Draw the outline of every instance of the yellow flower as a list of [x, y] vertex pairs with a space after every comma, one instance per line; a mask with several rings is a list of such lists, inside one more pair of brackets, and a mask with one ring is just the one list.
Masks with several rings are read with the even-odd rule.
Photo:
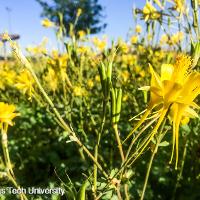
[[127, 82], [130, 76], [129, 72], [127, 71], [122, 71], [121, 74], [122, 77], [124, 82]]
[[176, 162], [175, 166], [177, 169], [178, 161], [178, 147], [179, 127], [181, 122], [185, 117], [189, 117], [189, 118], [198, 116], [193, 108], [200, 108], [194, 103], [194, 99], [200, 94], [200, 72], [192, 72], [191, 67], [191, 61], [190, 57], [182, 55], [177, 57], [175, 64], [163, 64], [161, 67], [161, 76], [158, 75], [150, 65], [151, 79], [151, 85], [143, 87], [141, 89], [150, 91], [150, 101], [148, 106], [144, 114], [140, 120], [135, 127], [128, 136], [127, 138], [131, 136], [143, 123], [147, 118], [153, 109], [157, 109], [158, 114], [155, 117], [159, 117], [158, 121], [153, 130], [148, 138], [148, 140], [140, 150], [140, 152], [137, 157], [140, 155], [150, 142], [156, 133], [167, 114], [170, 110], [170, 114], [173, 124], [173, 136], [172, 153], [170, 163], [172, 160], [175, 147], [176, 145]]
[[64, 68], [64, 70], [67, 66], [67, 62], [69, 57], [67, 53], [65, 53], [61, 55], [60, 56], [57, 50], [53, 50], [52, 53], [52, 58], [48, 60], [48, 62], [51, 66], [60, 68]]
[[87, 82], [87, 84], [90, 89], [94, 87], [94, 83], [92, 79], [89, 79]]
[[143, 13], [145, 21], [150, 20], [154, 20], [160, 18], [160, 14], [153, 5], [149, 2], [147, 2], [143, 9]]
[[160, 39], [160, 43], [161, 45], [169, 43], [168, 42], [168, 36], [165, 34], [163, 34]]
[[16, 77], [16, 72], [14, 70], [10, 70], [8, 71], [4, 71], [5, 78], [4, 76], [7, 85], [11, 85], [9, 86], [13, 85], [14, 82]]
[[174, 11], [175, 10], [181, 14], [186, 12], [185, 0], [174, 0], [175, 5], [174, 5], [173, 9], [174, 7]]
[[33, 87], [34, 81], [32, 77], [29, 72], [30, 71], [24, 70], [24, 71], [19, 74], [21, 75], [18, 75], [17, 80], [15, 85], [18, 89], [22, 91], [23, 94], [26, 94], [27, 93], [29, 97], [29, 99], [30, 101], [33, 95], [34, 89]]
[[140, 53], [144, 53], [145, 51], [145, 47], [141, 45], [138, 45], [138, 50]]
[[86, 34], [85, 31], [81, 30], [79, 32], [78, 30], [78, 35], [79, 39], [83, 39], [84, 38]]
[[80, 8], [78, 8], [76, 16], [79, 17], [82, 13], [82, 9]]
[[15, 113], [16, 108], [15, 107], [14, 105], [10, 105], [6, 103], [2, 102], [0, 102], [0, 120], [1, 128], [3, 123], [9, 125], [11, 125], [12, 127], [13, 123], [12, 121], [17, 115], [18, 117], [19, 113]]
[[55, 25], [55, 23], [51, 21], [47, 18], [43, 19], [41, 22], [42, 26], [46, 27], [47, 28], [56, 26]]
[[107, 45], [107, 40], [105, 36], [101, 41], [99, 38], [95, 37], [93, 39], [93, 43], [95, 46], [95, 48], [96, 46], [98, 50], [103, 51]]
[[122, 63], [121, 62], [122, 67], [126, 67], [128, 65], [133, 65], [135, 61], [135, 56], [131, 54], [123, 54], [120, 59], [120, 60]]
[[77, 52], [81, 54], [90, 54], [91, 52], [91, 47], [87, 46], [81, 46], [77, 47]]
[[142, 27], [140, 25], [136, 25], [135, 30], [136, 33], [141, 33], [142, 31]]
[[126, 94], [125, 94], [122, 99], [122, 101], [126, 102], [128, 100], [129, 96]]
[[8, 41], [10, 38], [8, 33], [6, 32], [5, 32], [2, 37], [2, 41]]
[[145, 77], [146, 74], [145, 70], [141, 70], [139, 74], [141, 77]]
[[184, 38], [184, 33], [182, 32], [178, 32], [173, 35], [172, 36], [170, 42], [171, 40], [171, 45], [173, 45], [177, 44], [183, 40]]
[[153, 37], [152, 34], [148, 34], [147, 36], [147, 40], [150, 41], [151, 41]]
[[95, 76], [95, 81], [100, 82], [100, 76], [98, 75]]
[[47, 85], [49, 89], [50, 90], [54, 92], [55, 92], [58, 87], [58, 77], [56, 75], [55, 71], [51, 68], [49, 68], [48, 71], [47, 75], [44, 77], [44, 81], [45, 80]]
[[138, 40], [138, 37], [134, 35], [131, 37], [131, 42], [132, 44], [136, 44]]
[[123, 53], [128, 53], [129, 49], [129, 47], [127, 43], [120, 39], [119, 38], [118, 44], [120, 48]]
[[74, 86], [73, 91], [74, 95], [77, 96], [84, 96], [86, 93], [86, 91], [82, 88], [79, 86]]

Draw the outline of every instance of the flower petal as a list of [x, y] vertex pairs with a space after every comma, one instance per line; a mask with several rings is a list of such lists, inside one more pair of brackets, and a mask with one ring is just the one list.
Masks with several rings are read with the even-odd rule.
[[171, 64], [162, 64], [161, 69], [161, 78], [162, 82], [164, 80], [171, 80], [172, 75], [174, 70], [174, 66]]

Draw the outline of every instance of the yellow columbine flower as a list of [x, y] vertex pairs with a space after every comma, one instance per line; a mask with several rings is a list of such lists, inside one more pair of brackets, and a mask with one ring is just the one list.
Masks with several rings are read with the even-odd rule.
[[144, 114], [138, 123], [128, 136], [128, 138], [140, 127], [147, 118], [153, 109], [158, 110], [157, 118], [159, 116], [158, 121], [153, 130], [148, 138], [148, 140], [141, 149], [137, 157], [140, 155], [150, 142], [156, 133], [164, 119], [169, 111], [173, 124], [173, 142], [172, 153], [170, 162], [172, 161], [175, 145], [176, 147], [176, 163], [175, 167], [177, 168], [178, 160], [178, 147], [179, 127], [181, 122], [185, 117], [189, 117], [189, 118], [198, 116], [193, 108], [200, 108], [194, 103], [194, 99], [200, 94], [200, 72], [191, 72], [191, 61], [190, 57], [182, 55], [177, 57], [175, 64], [163, 64], [161, 67], [161, 76], [158, 75], [154, 70], [152, 66], [150, 66], [151, 78], [151, 85], [143, 87], [141, 89], [150, 91], [150, 101], [148, 106]]
[[94, 37], [92, 41], [95, 46], [95, 48], [96, 46], [98, 50], [102, 51], [106, 48], [107, 44], [107, 39], [105, 36], [102, 40], [98, 39], [100, 38]]
[[8, 33], [6, 32], [5, 32], [2, 37], [2, 41], [8, 41], [10, 38]]
[[178, 44], [180, 42], [184, 39], [184, 33], [182, 32], [178, 32], [174, 34], [173, 34], [170, 40], [169, 39], [169, 44], [172, 45]]
[[74, 86], [73, 91], [74, 95], [77, 96], [84, 96], [86, 93], [86, 91], [82, 88], [79, 86]]
[[126, 94], [125, 94], [122, 99], [122, 101], [126, 102], [128, 100], [129, 96]]
[[19, 113], [15, 113], [16, 108], [15, 107], [14, 105], [10, 105], [6, 103], [2, 102], [0, 102], [0, 123], [2, 128], [3, 123], [7, 125], [11, 125], [12, 127], [13, 123], [12, 121], [17, 115], [18, 117]]
[[91, 52], [91, 47], [87, 46], [81, 46], [77, 47], [77, 52], [80, 54], [90, 54]]
[[163, 45], [168, 43], [169, 39], [169, 37], [165, 34], [163, 34], [160, 39], [160, 44]]
[[134, 35], [131, 37], [131, 42], [132, 44], [136, 44], [138, 40], [138, 36]]
[[41, 22], [42, 26], [46, 27], [47, 28], [56, 26], [55, 25], [55, 23], [51, 21], [47, 18], [43, 19]]
[[21, 75], [18, 75], [17, 80], [15, 85], [18, 89], [22, 91], [23, 94], [27, 93], [29, 97], [29, 99], [30, 101], [33, 95], [34, 89], [33, 87], [34, 81], [32, 77], [29, 72], [30, 71], [25, 70], [24, 71], [19, 74]]
[[142, 31], [142, 27], [140, 25], [136, 25], [135, 30], [136, 33], [141, 33]]
[[58, 87], [58, 78], [55, 72], [52, 68], [49, 68], [47, 74], [44, 78], [45, 81], [49, 90], [55, 92]]
[[155, 20], [159, 18], [160, 18], [161, 15], [160, 14], [153, 5], [149, 2], [147, 2], [143, 9], [143, 13], [145, 21], [150, 20]]
[[123, 53], [128, 53], [129, 51], [129, 47], [127, 43], [121, 40], [119, 40], [118, 44], [120, 48], [120, 49], [122, 52]]
[[125, 71], [121, 71], [121, 75], [124, 82], [127, 82], [130, 76], [130, 74], [127, 70]]
[[175, 5], [174, 6], [173, 8], [178, 12], [181, 13], [179, 14], [185, 13], [186, 9], [185, 2], [185, 0], [174, 0]]
[[98, 75], [95, 76], [95, 81], [100, 82], [100, 76]]
[[88, 87], [91, 89], [94, 87], [94, 83], [92, 79], [89, 79], [87, 82]]
[[83, 39], [85, 37], [86, 33], [85, 31], [81, 30], [79, 32], [78, 30], [78, 34], [77, 32], [79, 39]]
[[52, 53], [52, 58], [49, 59], [48, 62], [52, 67], [65, 68], [67, 67], [67, 62], [69, 58], [68, 54], [66, 53], [65, 53], [61, 55], [60, 56], [57, 50], [53, 50]]

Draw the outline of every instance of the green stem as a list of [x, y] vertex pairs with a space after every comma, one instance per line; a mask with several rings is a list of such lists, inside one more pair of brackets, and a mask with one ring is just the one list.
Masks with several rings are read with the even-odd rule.
[[[12, 165], [10, 159], [8, 148], [7, 131], [8, 125], [6, 124], [4, 129], [3, 125], [2, 123], [1, 135], [3, 137], [1, 138], [3, 153], [4, 158], [5, 162], [5, 164], [8, 170], [7, 175], [9, 179], [17, 189], [20, 189], [20, 187], [17, 182], [16, 182], [14, 173], [12, 169]], [[20, 194], [21, 200], [28, 200], [25, 194], [23, 193]]]
[[116, 139], [117, 141], [120, 154], [122, 162], [123, 163], [125, 159], [122, 146], [121, 141], [119, 135], [118, 128], [117, 124], [114, 124], [113, 127], [115, 134]]
[[[103, 114], [101, 126], [100, 130], [97, 135], [97, 143], [96, 141], [94, 156], [96, 161], [98, 162], [98, 151], [101, 138], [101, 137], [103, 130], [106, 118], [106, 111], [107, 101], [104, 101], [103, 104]], [[94, 196], [96, 197], [97, 181], [97, 167], [98, 166], [94, 165], [94, 171], [93, 169], [94, 177], [93, 183], [94, 191]]]
[[4, 158], [6, 165], [7, 168], [10, 174], [14, 177], [14, 173], [12, 169], [12, 165], [10, 159], [8, 148], [7, 133], [7, 124], [4, 130], [3, 126], [2, 129], [2, 133], [1, 131], [2, 139], [2, 146]]
[[167, 131], [163, 133], [162, 133], [163, 131], [166, 120], [166, 118], [163, 122], [162, 126], [160, 130], [156, 144], [152, 153], [151, 156], [148, 166], [146, 174], [144, 183], [141, 198], [140, 196], [140, 200], [143, 200], [144, 198], [145, 193], [149, 177], [153, 161], [156, 154], [158, 150], [159, 145]]
[[133, 146], [138, 139], [144, 131], [154, 123], [158, 118], [157, 116], [156, 118], [151, 121], [143, 128], [141, 130], [135, 137], [135, 138], [132, 139], [131, 144], [130, 144], [125, 157], [125, 162], [127, 160]]
[[[12, 176], [13, 175], [8, 174], [8, 177], [9, 179], [13, 184], [16, 188], [17, 189], [22, 189], [20, 187]], [[28, 200], [28, 199], [24, 193], [20, 193], [20, 196], [21, 200]]]
[[187, 153], [187, 149], [189, 140], [187, 139], [184, 146], [183, 156], [181, 164], [181, 167], [178, 175], [177, 178], [176, 184], [173, 192], [172, 200], [175, 200], [175, 197], [178, 186], [180, 181], [182, 177], [183, 170], [185, 162], [186, 155]]

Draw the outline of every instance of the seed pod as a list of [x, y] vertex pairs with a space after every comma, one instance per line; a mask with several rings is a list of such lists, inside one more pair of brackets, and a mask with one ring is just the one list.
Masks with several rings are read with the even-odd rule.
[[110, 81], [111, 83], [112, 70], [112, 64], [114, 63], [110, 62], [109, 62], [107, 70], [107, 77]]
[[118, 92], [118, 89], [116, 87], [114, 91], [115, 91], [115, 97], [117, 101]]
[[122, 88], [118, 89], [118, 94], [116, 98], [116, 118], [115, 116], [116, 119], [115, 120], [117, 124], [120, 118], [121, 107], [122, 95], [122, 89], [120, 89]]
[[106, 79], [105, 66], [102, 61], [101, 64], [98, 68], [101, 82], [101, 84], [104, 97], [106, 94]]
[[112, 63], [111, 61], [108, 65], [107, 70], [107, 75], [106, 90], [106, 98], [108, 99], [110, 94], [110, 90], [112, 83], [111, 83], [112, 69]]
[[86, 180], [82, 185], [77, 195], [77, 198], [75, 199], [80, 200], [85, 200], [85, 198], [86, 194], [85, 196], [87, 186], [88, 184], [88, 180]]
[[115, 91], [113, 87], [111, 90], [111, 108], [112, 122], [114, 125], [115, 121], [115, 116], [116, 112], [115, 114], [116, 106], [116, 102]]

